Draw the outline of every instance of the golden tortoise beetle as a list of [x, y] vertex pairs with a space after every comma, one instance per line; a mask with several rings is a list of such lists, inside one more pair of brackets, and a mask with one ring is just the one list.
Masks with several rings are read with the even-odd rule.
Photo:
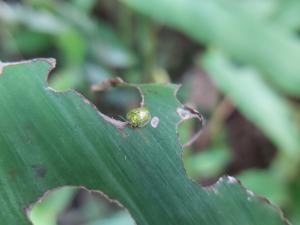
[[145, 107], [139, 107], [131, 110], [126, 114], [126, 119], [128, 123], [132, 128], [141, 127], [145, 126], [149, 121], [151, 121], [152, 116], [151, 115], [149, 109]]

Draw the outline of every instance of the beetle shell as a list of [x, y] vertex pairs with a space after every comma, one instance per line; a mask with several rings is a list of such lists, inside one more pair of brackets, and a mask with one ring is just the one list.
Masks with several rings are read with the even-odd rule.
[[130, 110], [127, 114], [126, 117], [126, 118], [130, 126], [134, 128], [137, 127], [142, 127], [146, 125], [151, 119], [151, 115], [149, 111], [146, 107], [141, 107]]

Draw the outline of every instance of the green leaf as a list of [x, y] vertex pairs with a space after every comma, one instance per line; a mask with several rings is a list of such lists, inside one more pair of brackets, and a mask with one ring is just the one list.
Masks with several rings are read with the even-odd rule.
[[267, 21], [270, 20], [273, 15], [278, 9], [280, 4], [278, 3], [282, 0], [262, 0], [264, 1], [258, 0], [241, 0], [243, 1], [237, 0], [216, 0], [219, 2], [223, 4], [224, 5], [225, 4], [229, 7], [231, 7], [231, 10], [236, 10], [246, 14], [247, 16], [251, 16], [252, 19], [256, 19], [259, 21], [263, 20]]
[[272, 26], [265, 21], [255, 20], [250, 16], [238, 10], [231, 5], [223, 3], [217, 0], [153, 0], [149, 1], [139, 0], [120, 0], [138, 11], [150, 16], [161, 22], [177, 29], [187, 34], [199, 42], [215, 46], [223, 50], [229, 55], [234, 56], [234, 58], [250, 64], [262, 71], [266, 79], [274, 84], [283, 91], [293, 95], [300, 95], [300, 65], [298, 61], [300, 57], [300, 43], [290, 34], [285, 32], [280, 28]]
[[276, 23], [277, 24], [281, 26], [284, 29], [296, 32], [300, 27], [300, 17], [299, 19], [300, 2], [297, 0], [288, 0], [282, 2], [277, 13], [275, 14], [274, 19]]
[[230, 98], [244, 115], [261, 129], [286, 155], [293, 157], [298, 154], [300, 147], [300, 136], [299, 131], [293, 119], [293, 112], [287, 101], [272, 89], [264, 82], [256, 71], [250, 68], [240, 68], [236, 67], [227, 59], [225, 55], [217, 51], [212, 51], [208, 54], [204, 56], [203, 62], [204, 66], [214, 80], [216, 84], [222, 92], [229, 96]]
[[74, 4], [80, 9], [85, 12], [86, 12], [86, 13], [91, 11], [95, 5], [97, 1], [95, 0], [72, 0], [72, 4]]
[[71, 66], [76, 67], [74, 66], [82, 65], [84, 62], [87, 54], [87, 44], [83, 34], [74, 29], [69, 29], [71, 30], [67, 30], [56, 37], [57, 39], [57, 44], [62, 54], [62, 57], [67, 65], [71, 67]]
[[44, 10], [37, 11], [32, 8], [27, 6], [23, 6], [15, 4], [8, 4], [2, 1], [0, 3], [0, 19], [1, 23], [8, 25], [16, 25], [21, 24], [26, 27], [31, 29], [33, 31], [42, 33], [47, 34], [58, 34], [65, 31], [69, 27], [64, 22], [60, 20], [52, 14]]
[[0, 152], [1, 156], [0, 173], [0, 198], [1, 202], [0, 219], [2, 224], [29, 224], [24, 210], [49, 190], [64, 186], [83, 186], [91, 190], [98, 190], [125, 206], [139, 225], [172, 225], [176, 224], [193, 225], [259, 225], [274, 225], [285, 224], [285, 220], [275, 207], [262, 201], [249, 191], [245, 191], [233, 177], [223, 177], [216, 185], [209, 188], [202, 188], [188, 179], [184, 171], [181, 158], [182, 150], [177, 140], [176, 127], [181, 117], [177, 114], [177, 108], [181, 106], [174, 96], [177, 86], [152, 84], [138, 86], [143, 93], [145, 105], [153, 115], [159, 118], [159, 125], [155, 128], [149, 123], [145, 127], [133, 129], [127, 126], [120, 130], [123, 123], [110, 119], [97, 111], [92, 104], [73, 91], [59, 93], [46, 86], [45, 81], [47, 74], [53, 67], [53, 61], [35, 60], [13, 64], [1, 64], [2, 72], [0, 79]]

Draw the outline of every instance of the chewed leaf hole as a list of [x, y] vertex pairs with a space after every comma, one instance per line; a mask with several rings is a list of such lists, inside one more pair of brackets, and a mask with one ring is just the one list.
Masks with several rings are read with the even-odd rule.
[[105, 197], [95, 192], [91, 192], [81, 188], [69, 187], [64, 187], [49, 192], [43, 199], [36, 204], [34, 206], [29, 213], [29, 217], [33, 224], [34, 225], [107, 225], [115, 225], [113, 224], [131, 225], [135, 224], [128, 211], [120, 206], [119, 204], [110, 201]]
[[137, 88], [130, 86], [118, 86], [116, 87], [110, 87], [104, 90], [94, 92], [94, 102], [97, 107], [100, 111], [108, 116], [113, 118], [117, 120], [124, 120], [127, 112], [131, 109], [139, 107], [141, 105], [142, 99], [141, 95]]
[[202, 133], [203, 129], [205, 125], [205, 120], [201, 113], [200, 113], [196, 110], [187, 106], [182, 105], [176, 109], [177, 113], [180, 117], [181, 119], [177, 127], [177, 132], [179, 136], [179, 142], [181, 143], [182, 147], [190, 147], [193, 143], [199, 139]]
[[177, 129], [179, 141], [182, 146], [185, 146], [201, 128], [201, 126], [200, 121], [196, 118], [193, 118], [182, 121], [178, 126]]
[[187, 174], [190, 178], [199, 182], [204, 186], [208, 186], [214, 184], [221, 176], [226, 175], [222, 173], [231, 160], [231, 156], [229, 150], [221, 146], [217, 147], [212, 146], [207, 148], [200, 151], [190, 150], [185, 151], [183, 159], [185, 169]]
[[197, 111], [191, 108], [184, 106], [177, 108], [177, 112], [180, 116], [182, 120], [177, 127], [178, 136], [180, 144], [184, 147], [183, 158], [184, 167], [188, 177], [200, 183], [204, 186], [208, 186], [214, 184], [220, 177], [224, 175], [223, 172], [229, 163], [231, 159], [231, 155], [229, 149], [223, 145], [219, 145], [217, 139], [216, 142], [204, 148], [199, 148], [198, 143], [201, 139], [207, 138], [205, 132], [208, 128], [202, 115]]

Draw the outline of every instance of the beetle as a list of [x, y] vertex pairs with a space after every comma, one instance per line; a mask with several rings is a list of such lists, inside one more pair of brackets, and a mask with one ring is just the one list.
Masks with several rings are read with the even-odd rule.
[[148, 108], [144, 107], [139, 107], [131, 110], [126, 114], [126, 119], [128, 123], [132, 128], [141, 127], [145, 126], [151, 119], [152, 117]]

